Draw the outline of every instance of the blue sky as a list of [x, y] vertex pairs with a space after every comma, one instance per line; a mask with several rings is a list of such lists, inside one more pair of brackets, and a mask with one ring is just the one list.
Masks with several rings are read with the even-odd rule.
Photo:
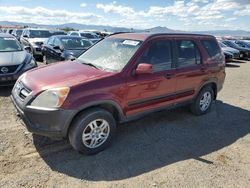
[[172, 29], [193, 31], [198, 30], [206, 30], [237, 29], [250, 30], [250, 0], [144, 0], [117, 0], [113, 1], [107, 0], [43, 0], [0, 0], [0, 20], [5, 21], [29, 22], [43, 24], [59, 24], [72, 22], [84, 24], [103, 25], [120, 26], [132, 28], [149, 28], [157, 26], [165, 26]]

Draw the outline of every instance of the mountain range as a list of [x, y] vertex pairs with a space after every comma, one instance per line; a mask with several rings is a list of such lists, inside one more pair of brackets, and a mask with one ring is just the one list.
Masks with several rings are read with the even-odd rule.
[[54, 29], [69, 28], [73, 28], [77, 30], [104, 30], [112, 32], [142, 32], [163, 33], [175, 33], [179, 32], [184, 33], [188, 32], [200, 34], [209, 34], [219, 36], [231, 35], [232, 36], [250, 36], [250, 31], [238, 30], [219, 30], [199, 31], [188, 31], [174, 30], [166, 27], [162, 27], [160, 26], [152, 28], [146, 29], [137, 29], [122, 27], [118, 27], [99, 25], [89, 25], [74, 23], [68, 23], [56, 25], [50, 25], [40, 24], [30, 23], [14, 22], [4, 21], [0, 21], [0, 26], [4, 27], [9, 26], [21, 26], [36, 27], [49, 28]]

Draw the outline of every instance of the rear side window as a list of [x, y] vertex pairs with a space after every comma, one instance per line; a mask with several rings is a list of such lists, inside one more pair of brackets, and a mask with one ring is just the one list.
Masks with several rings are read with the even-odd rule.
[[165, 40], [160, 40], [162, 41], [158, 41], [152, 42], [148, 49], [145, 50], [140, 60], [141, 63], [145, 63], [152, 64], [154, 73], [155, 72], [164, 70], [168, 70], [172, 68], [172, 64], [171, 47], [171, 41]]
[[185, 67], [192, 66], [197, 64], [201, 64], [201, 58], [200, 53], [198, 48], [194, 42], [189, 40], [178, 40], [177, 43], [177, 51], [178, 67]]
[[216, 41], [214, 40], [202, 40], [202, 43], [204, 47], [208, 53], [211, 58], [216, 58], [219, 54], [220, 56], [220, 49]]

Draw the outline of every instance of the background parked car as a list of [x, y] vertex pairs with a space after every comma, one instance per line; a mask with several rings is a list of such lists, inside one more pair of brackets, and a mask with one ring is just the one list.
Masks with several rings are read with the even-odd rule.
[[27, 53], [26, 51], [15, 37], [9, 34], [0, 33], [0, 85], [14, 85], [15, 82], [20, 75], [26, 71], [31, 69], [38, 66], [36, 62], [30, 53]]
[[20, 41], [20, 38], [23, 32], [23, 29], [14, 29], [11, 34], [14, 36]]
[[92, 42], [94, 43], [98, 42], [101, 38], [98, 37], [98, 35], [92, 32], [82, 31], [72, 31], [67, 35], [72, 36], [76, 36], [83, 37], [88, 39]]
[[231, 40], [225, 40], [223, 41], [222, 42], [222, 43], [232, 48], [236, 49], [240, 51], [240, 59], [248, 59], [250, 56], [250, 49], [246, 48], [244, 48], [235, 43], [235, 41]]
[[51, 32], [51, 36], [56, 35], [67, 35], [67, 33], [65, 31], [61, 30], [52, 30]]
[[219, 41], [220, 42], [218, 42], [222, 50], [223, 51], [227, 61], [229, 61], [233, 59], [238, 59], [240, 58], [240, 54], [239, 50], [229, 47], [223, 43]]
[[248, 40], [238, 40], [234, 42], [241, 47], [245, 48], [249, 48], [250, 50], [250, 41]]
[[98, 37], [99, 38], [101, 39], [106, 37], [107, 36], [111, 34], [110, 32], [95, 30], [87, 30], [83, 32], [90, 32], [96, 34]]
[[51, 32], [49, 30], [43, 29], [31, 29], [29, 28], [24, 30], [20, 39], [20, 41], [25, 47], [29, 46], [31, 50], [31, 52], [35, 58], [42, 58], [42, 50], [41, 48], [44, 42], [51, 36]]
[[42, 49], [43, 57], [43, 61], [46, 65], [47, 64], [60, 61], [68, 60], [77, 58], [93, 44], [90, 40], [82, 38], [83, 37], [74, 36], [56, 35], [58, 36], [53, 36], [48, 39], [44, 45]]

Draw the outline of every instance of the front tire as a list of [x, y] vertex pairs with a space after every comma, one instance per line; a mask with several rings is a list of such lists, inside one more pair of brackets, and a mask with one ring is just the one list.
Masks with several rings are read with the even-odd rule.
[[210, 110], [214, 100], [214, 92], [211, 86], [206, 86], [206, 87], [202, 89], [198, 95], [195, 100], [191, 105], [191, 112], [196, 115], [202, 115], [208, 113]]
[[88, 155], [92, 155], [100, 152], [107, 148], [111, 142], [115, 134], [116, 127], [116, 123], [111, 113], [103, 109], [99, 108], [95, 108], [84, 112], [79, 115], [78, 116], [73, 123], [72, 126], [69, 131], [69, 140], [74, 149], [84, 154]]

